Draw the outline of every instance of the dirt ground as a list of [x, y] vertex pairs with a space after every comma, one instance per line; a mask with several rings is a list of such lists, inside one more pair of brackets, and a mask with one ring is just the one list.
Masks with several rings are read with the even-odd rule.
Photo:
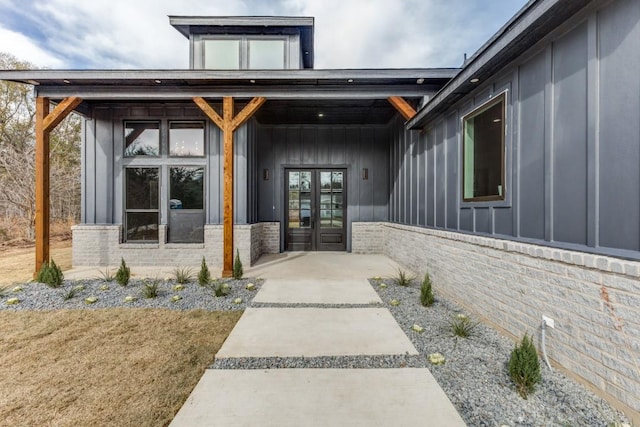
[[[0, 251], [0, 286], [16, 283], [23, 283], [33, 278], [35, 258], [35, 247], [32, 245], [29, 246], [13, 247], [3, 247]], [[51, 258], [60, 266], [63, 271], [71, 268], [72, 264], [71, 249], [71, 240], [51, 242]]]
[[108, 309], [104, 310], [79, 310], [0, 312], [0, 426], [167, 426], [193, 389], [242, 313], [238, 311], [220, 312], [137, 309]]

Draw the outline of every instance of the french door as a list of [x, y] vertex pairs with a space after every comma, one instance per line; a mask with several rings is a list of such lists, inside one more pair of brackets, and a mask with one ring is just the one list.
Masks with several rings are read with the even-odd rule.
[[285, 174], [286, 190], [285, 204], [286, 218], [286, 227], [285, 246], [287, 251], [346, 251], [346, 208], [347, 204], [346, 183], [346, 169], [322, 169], [287, 169]]

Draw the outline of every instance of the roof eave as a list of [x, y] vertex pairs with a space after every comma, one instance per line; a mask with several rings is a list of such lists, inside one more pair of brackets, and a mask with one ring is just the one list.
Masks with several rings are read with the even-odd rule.
[[564, 22], [566, 18], [589, 4], [592, 0], [531, 0], [466, 62], [460, 72], [441, 89], [434, 97], [430, 99], [406, 125], [410, 129], [418, 129], [423, 127], [436, 116], [443, 112], [455, 103], [478, 87], [478, 83], [471, 83], [472, 79], [478, 78], [480, 82], [485, 81], [501, 69], [512, 62], [519, 56]]

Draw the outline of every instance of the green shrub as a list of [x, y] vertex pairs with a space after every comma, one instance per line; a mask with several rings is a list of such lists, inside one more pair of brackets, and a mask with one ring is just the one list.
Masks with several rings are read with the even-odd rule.
[[397, 285], [401, 286], [406, 287], [410, 286], [412, 284], [416, 277], [403, 270], [399, 268], [398, 267], [396, 276], [393, 279]]
[[63, 274], [59, 266], [52, 259], [51, 263], [45, 262], [43, 263], [39, 272], [38, 272], [36, 280], [41, 283], [44, 283], [53, 288], [57, 288], [61, 286], [64, 278]]
[[204, 286], [208, 285], [211, 279], [211, 277], [205, 258], [203, 257], [200, 270], [198, 276], [198, 281], [199, 285]]
[[120, 266], [115, 276], [115, 281], [122, 286], [127, 286], [129, 282], [130, 276], [130, 269], [126, 264], [123, 258], [121, 258], [121, 261]]
[[540, 364], [536, 350], [532, 340], [526, 333], [520, 344], [515, 347], [511, 354], [510, 359], [508, 364], [509, 374], [512, 380], [515, 384], [518, 391], [521, 396], [526, 399], [528, 395], [534, 392], [536, 384], [541, 381]]
[[240, 258], [238, 249], [237, 252], [233, 266], [233, 269], [232, 274], [233, 278], [237, 280], [242, 279], [243, 273], [243, 267]]
[[461, 313], [454, 316], [450, 324], [451, 330], [454, 336], [464, 338], [468, 338], [473, 334], [473, 330], [477, 325], [477, 323], [471, 321], [467, 315]]
[[155, 298], [158, 296], [159, 292], [159, 281], [160, 280], [156, 279], [150, 282], [145, 282], [143, 287], [142, 290], [143, 296], [146, 298]]
[[190, 282], [193, 276], [193, 270], [189, 267], [178, 267], [174, 270], [174, 274], [176, 282], [176, 283], [181, 284], [185, 284]]
[[427, 307], [433, 305], [435, 299], [432, 288], [432, 284], [430, 276], [427, 272], [421, 285], [420, 301], [423, 307]]
[[219, 282], [214, 288], [214, 295], [217, 297], [222, 297], [226, 296], [231, 292], [231, 288], [228, 283], [224, 282]]
[[0, 286], [0, 298], [4, 298], [5, 297], [8, 295], [10, 290], [8, 286]]
[[75, 297], [75, 296], [78, 291], [76, 288], [71, 288], [63, 294], [63, 300], [67, 301]]

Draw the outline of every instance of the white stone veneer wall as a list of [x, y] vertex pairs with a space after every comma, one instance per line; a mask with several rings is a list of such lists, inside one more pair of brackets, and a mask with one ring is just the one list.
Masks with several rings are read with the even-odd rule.
[[[72, 227], [73, 239], [72, 255], [74, 267], [83, 266], [118, 266], [122, 257], [131, 266], [190, 266], [199, 267], [203, 256], [210, 267], [221, 267], [223, 254], [222, 240], [223, 236], [223, 225], [205, 225], [204, 243], [196, 244], [185, 244], [165, 243], [166, 226], [160, 226], [159, 235], [160, 243], [121, 243], [121, 225], [78, 225]], [[279, 253], [279, 223], [259, 223], [247, 225], [234, 225], [234, 247], [239, 250], [242, 263], [246, 266], [252, 265], [263, 253]], [[275, 239], [275, 243], [270, 241], [264, 239]]]
[[[428, 271], [433, 279], [436, 291], [458, 302], [479, 317], [514, 337], [521, 337], [525, 332], [535, 336], [538, 349], [543, 314], [555, 319], [555, 329], [547, 329], [547, 352], [550, 359], [591, 386], [640, 423], [640, 370], [640, 263], [621, 259], [473, 235], [387, 223], [353, 223], [353, 253], [383, 253], [421, 275]], [[606, 303], [603, 292], [607, 294], [611, 304]]]

